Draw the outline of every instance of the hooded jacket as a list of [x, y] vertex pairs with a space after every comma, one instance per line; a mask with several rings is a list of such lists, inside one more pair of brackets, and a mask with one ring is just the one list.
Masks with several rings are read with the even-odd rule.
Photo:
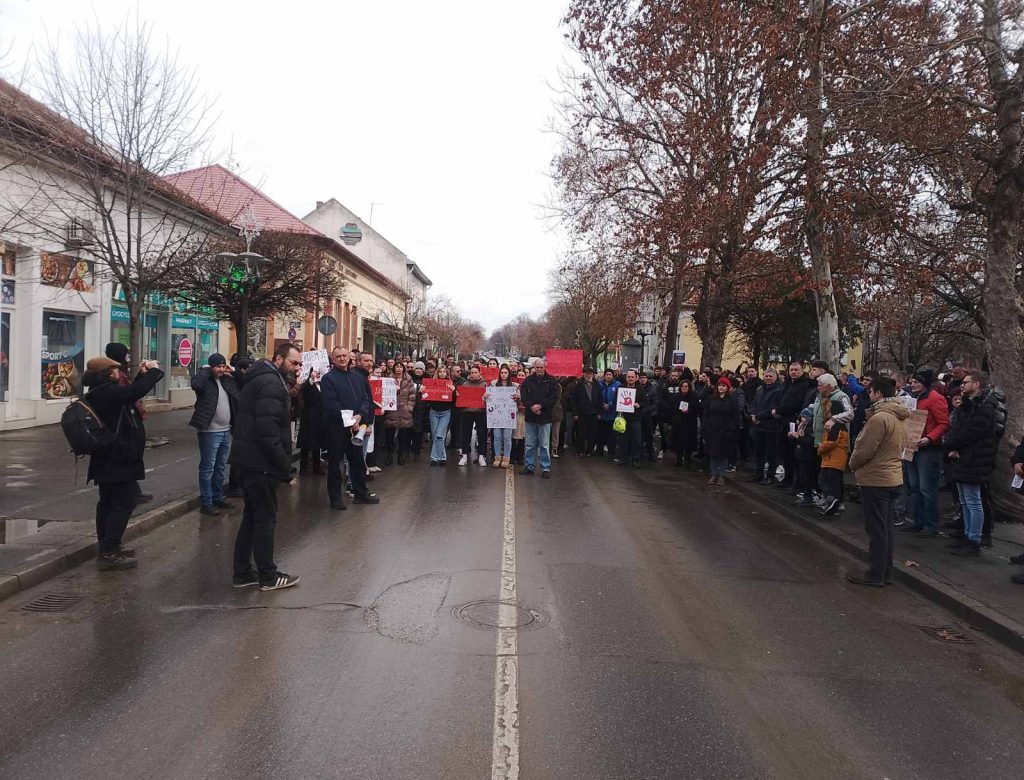
[[245, 383], [240, 393], [234, 422], [233, 441], [229, 461], [233, 466], [263, 472], [276, 479], [287, 482], [290, 478], [292, 443], [290, 423], [290, 400], [285, 380], [275, 365], [267, 360], [260, 360], [247, 372]]
[[917, 410], [927, 411], [928, 415], [923, 435], [930, 440], [930, 446], [941, 445], [944, 436], [949, 429], [949, 408], [946, 398], [933, 389], [928, 388], [917, 399]]
[[997, 423], [997, 400], [989, 389], [964, 399], [956, 416], [955, 423], [946, 436], [945, 447], [947, 452], [956, 452], [958, 457], [949, 459], [946, 467], [947, 473], [953, 481], [968, 484], [988, 483], [995, 469], [998, 446]]
[[902, 401], [895, 397], [884, 399], [872, 405], [865, 424], [856, 441], [855, 448], [849, 460], [849, 467], [854, 474], [858, 485], [866, 487], [900, 487], [903, 483], [903, 473], [901, 457], [906, 420], [910, 417], [910, 412]]
[[151, 369], [137, 375], [134, 381], [126, 384], [111, 379], [108, 370], [86, 371], [83, 376], [83, 384], [90, 388], [83, 400], [89, 405], [108, 428], [118, 432], [117, 438], [111, 447], [90, 456], [87, 480], [98, 484], [135, 481], [145, 479], [144, 455], [145, 447], [145, 428], [136, 408], [136, 403], [152, 390], [164, 375], [160, 369]]

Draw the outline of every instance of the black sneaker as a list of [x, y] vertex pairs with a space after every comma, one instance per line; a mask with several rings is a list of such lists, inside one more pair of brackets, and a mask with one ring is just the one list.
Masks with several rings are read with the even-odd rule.
[[911, 526], [900, 527], [899, 532], [903, 533], [914, 534], [921, 534], [924, 530], [923, 526], [919, 526], [909, 525]]
[[119, 545], [117, 553], [119, 556], [131, 558], [135, 556], [135, 549], [133, 548], [124, 547], [123, 545]]
[[333, 510], [340, 511], [347, 509], [346, 503], [339, 501], [335, 502], [331, 502], [329, 507]]
[[135, 568], [137, 565], [137, 560], [133, 558], [120, 555], [119, 551], [109, 553], [100, 553], [97, 558], [97, 568], [101, 571], [124, 570]]
[[521, 476], [522, 475], [531, 475], [535, 474], [533, 469], [525, 468], [525, 467], [519, 472]]
[[219, 511], [212, 505], [208, 506], [204, 505], [199, 510], [199, 514], [207, 516], [219, 516]]
[[369, 494], [364, 497], [356, 496], [351, 503], [356, 504], [367, 504], [371, 505], [380, 503], [380, 499], [374, 494]]
[[962, 557], [981, 557], [981, 544], [968, 539], [963, 546], [950, 552], [951, 555]]
[[233, 576], [232, 587], [237, 588], [243, 588], [258, 585], [259, 581], [257, 575], [251, 571], [250, 573], [240, 576], [237, 575]]
[[240, 498], [244, 497], [244, 493], [241, 488], [230, 488], [225, 491], [225, 496], [231, 498]]
[[872, 578], [869, 573], [865, 572], [864, 574], [857, 574], [849, 573], [845, 576], [848, 582], [855, 584], [874, 587], [884, 588], [886, 583], [883, 581]]
[[154, 496], [151, 494], [140, 493], [137, 497], [136, 502], [137, 504], [141, 504], [148, 503], [152, 501]]
[[233, 509], [234, 505], [224, 500], [214, 502], [213, 506], [219, 509]]
[[543, 470], [545, 471], [542, 471], [542, 477], [546, 479], [550, 478], [551, 474], [551, 472], [547, 470]]
[[838, 499], [833, 497], [826, 500], [826, 502], [819, 512], [824, 516], [832, 516], [838, 513], [841, 503]]
[[287, 588], [299, 584], [299, 577], [295, 575], [291, 575], [278, 571], [275, 579], [260, 583], [259, 587], [260, 591], [268, 591]]

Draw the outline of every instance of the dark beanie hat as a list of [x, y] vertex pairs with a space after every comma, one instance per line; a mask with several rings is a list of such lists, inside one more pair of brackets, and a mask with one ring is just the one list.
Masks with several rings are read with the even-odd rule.
[[931, 387], [934, 381], [934, 372], [930, 369], [924, 368], [913, 374], [912, 379], [915, 379], [926, 387]]
[[209, 356], [208, 361], [208, 366], [213, 367], [226, 364], [226, 359], [222, 354], [218, 353], [214, 353]]
[[118, 342], [111, 342], [106, 345], [105, 350], [106, 357], [116, 361], [120, 364], [125, 364], [127, 359], [129, 348], [125, 345]]

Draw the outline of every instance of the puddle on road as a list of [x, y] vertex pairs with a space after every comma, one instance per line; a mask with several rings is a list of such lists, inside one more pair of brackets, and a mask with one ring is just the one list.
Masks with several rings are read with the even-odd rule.
[[23, 519], [1, 517], [0, 522], [0, 544], [6, 544], [32, 537], [51, 521], [45, 520]]

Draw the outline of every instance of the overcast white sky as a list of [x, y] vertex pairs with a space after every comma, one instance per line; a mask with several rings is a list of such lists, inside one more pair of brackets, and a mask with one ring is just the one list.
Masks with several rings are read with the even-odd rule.
[[523, 311], [538, 315], [546, 308], [547, 275], [564, 240], [542, 216], [549, 190], [548, 167], [557, 142], [548, 128], [558, 67], [566, 56], [560, 24], [564, 0], [522, 0], [514, 4], [467, 1], [294, 0], [290, 2], [219, 0], [0, 0], [0, 41], [12, 46], [7, 75], [49, 38], [70, 41], [75, 26], [94, 18], [115, 25], [136, 7], [185, 63], [196, 66], [203, 91], [217, 100], [219, 149], [232, 150], [244, 176], [299, 217], [313, 209], [316, 201], [335, 197], [366, 220], [375, 201], [373, 226], [418, 263], [435, 284], [432, 292], [449, 294], [463, 313], [491, 330]]

